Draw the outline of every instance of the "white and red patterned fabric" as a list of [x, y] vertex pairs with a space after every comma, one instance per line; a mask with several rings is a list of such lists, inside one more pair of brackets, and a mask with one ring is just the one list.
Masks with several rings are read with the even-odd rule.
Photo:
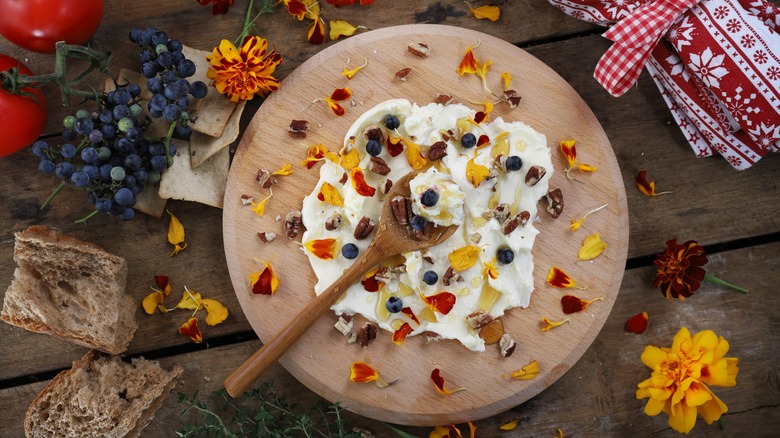
[[548, 0], [553, 5], [575, 18], [611, 27], [603, 36], [615, 42], [598, 63], [594, 76], [613, 96], [620, 96], [635, 84], [643, 68], [647, 67], [672, 114], [697, 156], [721, 155], [737, 170], [747, 169], [770, 151], [780, 152], [780, 12], [780, 8], [764, 0]]

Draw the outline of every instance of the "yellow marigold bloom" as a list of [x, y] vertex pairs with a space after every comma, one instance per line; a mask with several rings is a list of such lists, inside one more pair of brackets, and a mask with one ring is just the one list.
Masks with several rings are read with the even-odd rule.
[[649, 398], [643, 411], [651, 417], [665, 411], [669, 416], [668, 423], [673, 429], [686, 434], [694, 427], [698, 413], [709, 424], [719, 419], [723, 413], [727, 412], [727, 406], [711, 392], [707, 385], [729, 387], [736, 386], [736, 381], [738, 358], [725, 357], [730, 345], [723, 337], [718, 337], [712, 330], [704, 330], [692, 336], [687, 328], [682, 328], [675, 336], [671, 348], [647, 346], [641, 356], [642, 363], [653, 370], [650, 378], [640, 383], [636, 395], [638, 399]]
[[257, 36], [246, 36], [239, 50], [229, 41], [223, 39], [218, 47], [213, 50], [212, 54], [206, 57], [210, 64], [207, 76], [211, 80], [219, 93], [224, 94], [232, 101], [251, 100], [256, 94], [264, 97], [271, 92], [278, 89], [280, 82], [272, 76], [277, 66], [282, 62], [282, 58], [272, 47], [269, 51], [267, 40]]

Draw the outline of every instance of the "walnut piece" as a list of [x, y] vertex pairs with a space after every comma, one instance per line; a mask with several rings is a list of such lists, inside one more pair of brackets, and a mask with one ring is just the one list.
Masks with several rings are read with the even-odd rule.
[[504, 358], [511, 356], [515, 350], [516, 344], [509, 334], [504, 333], [499, 341], [499, 346], [501, 354]]
[[367, 216], [363, 216], [358, 223], [353, 234], [353, 237], [358, 240], [362, 240], [368, 237], [374, 229], [376, 224], [375, 221]]
[[334, 212], [325, 222], [325, 230], [332, 231], [337, 229], [340, 227], [342, 220], [341, 216], [338, 212]]
[[503, 223], [508, 217], [510, 212], [510, 208], [509, 204], [503, 203], [496, 206], [491, 215], [497, 220], [499, 224]]
[[412, 54], [416, 56], [424, 58], [429, 56], [431, 51], [430, 47], [424, 43], [411, 43], [407, 46], [407, 50]]
[[391, 199], [391, 207], [394, 216], [397, 222], [401, 225], [407, 225], [411, 222], [411, 218], [413, 214], [411, 206], [411, 200], [400, 195]]
[[364, 134], [367, 140], [375, 140], [381, 143], [384, 143], [384, 133], [381, 127], [377, 125], [371, 125], [365, 129]]
[[277, 237], [276, 233], [270, 232], [257, 232], [258, 236], [263, 243], [268, 243], [272, 241]]
[[466, 321], [467, 325], [474, 329], [479, 329], [483, 327], [493, 321], [493, 317], [488, 312], [482, 311], [479, 311], [472, 313], [466, 317]]
[[411, 68], [406, 67], [402, 69], [395, 73], [395, 78], [400, 81], [407, 81], [407, 78], [410, 72], [411, 72]]
[[531, 187], [535, 186], [546, 174], [546, 169], [541, 166], [535, 165], [530, 168], [526, 174], [525, 179], [526, 184]]
[[447, 105], [453, 103], [454, 103], [454, 99], [451, 95], [447, 94], [439, 94], [435, 100], [434, 98], [434, 103], [442, 104], [443, 105]]
[[361, 328], [358, 337], [361, 348], [364, 348], [369, 345], [370, 342], [376, 339], [377, 333], [377, 326], [370, 322], [366, 322]]
[[439, 141], [431, 145], [428, 151], [427, 158], [428, 160], [433, 161], [441, 160], [443, 157], [447, 156], [447, 144], [443, 141]]
[[342, 313], [339, 317], [338, 321], [335, 323], [334, 327], [344, 336], [349, 336], [351, 333], [353, 327], [352, 316]]
[[302, 213], [297, 210], [292, 210], [288, 212], [285, 218], [284, 230], [287, 238], [290, 239], [295, 239], [303, 227], [302, 220]]
[[564, 204], [562, 192], [560, 188], [558, 188], [549, 191], [545, 196], [547, 200], [548, 204], [547, 210], [553, 218], [558, 218], [562, 212], [564, 207]]
[[384, 176], [389, 174], [391, 170], [385, 161], [381, 158], [372, 156], [370, 159], [369, 167], [368, 165], [369, 170], [377, 174]]
[[462, 277], [459, 273], [455, 272], [453, 266], [449, 266], [442, 278], [443, 285], [448, 286], [454, 282], [464, 281]]
[[305, 138], [307, 134], [309, 127], [309, 122], [305, 120], [292, 120], [288, 130], [290, 136], [296, 138]]
[[503, 100], [509, 104], [510, 108], [514, 109], [519, 105], [521, 100], [521, 96], [518, 96], [516, 91], [511, 89], [504, 91], [503, 96]]
[[254, 197], [244, 194], [243, 195], [242, 193], [241, 198], [242, 205], [247, 206], [245, 205], [250, 205], [253, 203]]
[[383, 181], [380, 185], [380, 193], [385, 194], [389, 193], [390, 189], [392, 188], [393, 182], [392, 180], [388, 178]]

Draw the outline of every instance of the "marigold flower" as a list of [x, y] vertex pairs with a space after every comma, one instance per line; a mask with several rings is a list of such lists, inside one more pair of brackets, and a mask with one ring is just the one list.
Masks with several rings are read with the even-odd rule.
[[170, 244], [174, 245], [174, 248], [170, 256], [176, 255], [181, 251], [188, 247], [185, 241], [185, 230], [183, 226], [176, 216], [175, 216], [169, 211], [167, 211], [170, 216], [170, 219], [167, 238]]
[[298, 19], [298, 21], [302, 21], [307, 11], [307, 7], [305, 3], [300, 0], [280, 0], [284, 5], [288, 11], [291, 15]]
[[[449, 390], [445, 387], [444, 378], [441, 376], [439, 368], [434, 368], [431, 374], [431, 378], [437, 391], [445, 395], [449, 395], [461, 391], [466, 389], [464, 388], [458, 388], [453, 390]], [[457, 435], [460, 435], [459, 431]]]
[[227, 96], [231, 101], [250, 100], [256, 95], [263, 97], [279, 88], [280, 82], [272, 76], [277, 66], [282, 63], [282, 58], [272, 47], [269, 51], [267, 40], [257, 36], [246, 36], [239, 50], [229, 41], [223, 39], [218, 47], [206, 58], [209, 62], [207, 77], [212, 80], [218, 92]]
[[673, 429], [686, 434], [694, 427], [698, 414], [709, 424], [719, 419], [723, 413], [727, 412], [727, 406], [707, 386], [731, 387], [736, 385], [736, 381], [738, 358], [725, 356], [729, 349], [729, 344], [722, 336], [718, 337], [712, 330], [705, 330], [692, 335], [684, 326], [675, 336], [671, 348], [647, 346], [641, 356], [642, 362], [652, 370], [651, 377], [638, 384], [636, 395], [637, 399], [649, 398], [643, 412], [650, 416], [655, 416], [664, 411], [669, 416], [668, 423]]
[[637, 187], [639, 191], [648, 196], [652, 199], [660, 195], [672, 193], [671, 191], [657, 192], [655, 190], [655, 182], [653, 181], [648, 182], [646, 176], [646, 171], [642, 170], [637, 174], [635, 182]]
[[230, 7], [234, 4], [234, 0], [197, 0], [200, 5], [205, 6], [212, 3], [212, 15], [225, 14], [228, 12]]
[[654, 262], [657, 271], [652, 287], [660, 287], [662, 293], [667, 299], [671, 297], [683, 299], [692, 295], [700, 287], [701, 281], [705, 278], [706, 271], [702, 268], [708, 261], [703, 248], [696, 241], [690, 240], [680, 245], [675, 238], [666, 242], [666, 250], [658, 255]]
[[[332, 4], [337, 7], [353, 5], [355, 2], [355, 0], [327, 0], [328, 3]], [[364, 6], [372, 4], [374, 0], [359, 0], [359, 5]]]

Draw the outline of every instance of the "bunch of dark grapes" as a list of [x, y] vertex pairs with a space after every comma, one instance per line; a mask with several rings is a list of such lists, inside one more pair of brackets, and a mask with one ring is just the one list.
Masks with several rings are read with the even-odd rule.
[[[62, 180], [60, 187], [54, 194], [67, 185], [86, 191], [95, 210], [85, 220], [99, 213], [107, 213], [128, 220], [133, 219], [136, 197], [145, 187], [158, 183], [162, 172], [171, 164], [177, 150], [169, 137], [188, 138], [191, 134], [189, 108], [191, 100], [205, 97], [207, 86], [201, 81], [190, 83], [186, 78], [195, 74], [195, 65], [182, 54], [180, 41], [168, 39], [165, 33], [156, 29], [134, 30], [130, 34], [130, 40], [143, 46], [139, 56], [143, 63], [143, 74], [148, 78], [146, 86], [153, 95], [147, 104], [141, 97], [141, 87], [136, 83], [118, 84], [115, 90], [97, 96], [97, 111], [92, 112], [82, 109], [64, 119], [62, 137], [67, 143], [56, 146], [38, 140], [33, 146], [33, 153], [40, 158], [39, 170], [45, 174], [53, 174]], [[169, 135], [163, 138], [151, 138], [146, 134], [154, 119], [164, 120], [169, 126]], [[148, 115], [143, 112], [145, 103]]]

